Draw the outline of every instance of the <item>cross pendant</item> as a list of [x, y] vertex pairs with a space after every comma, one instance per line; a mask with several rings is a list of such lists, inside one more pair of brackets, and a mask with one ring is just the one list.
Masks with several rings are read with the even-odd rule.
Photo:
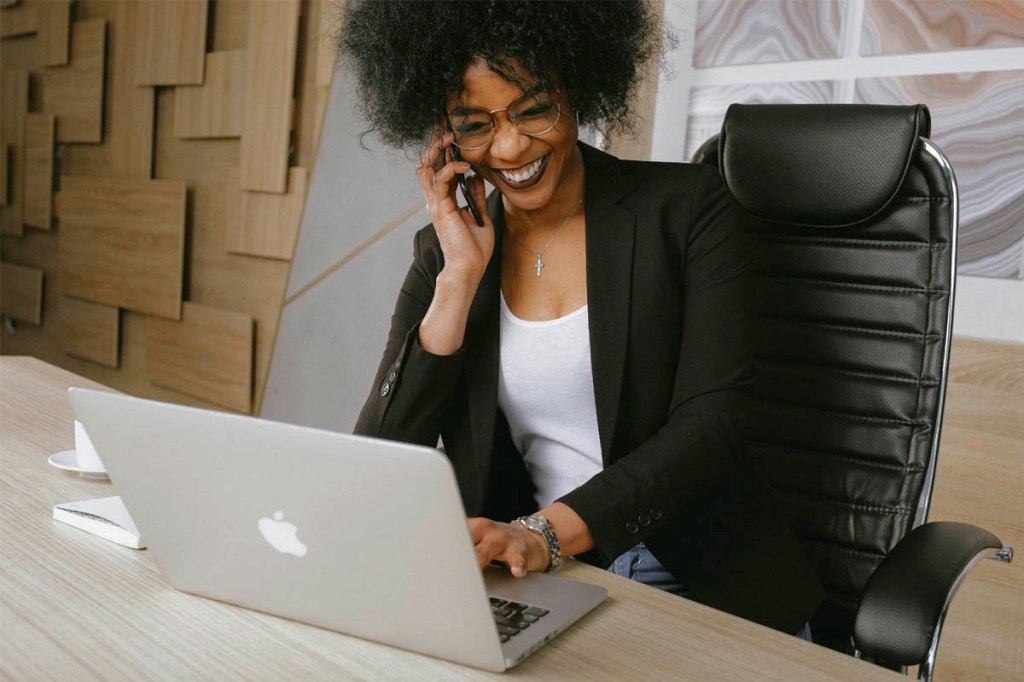
[[538, 254], [535, 266], [537, 278], [541, 276], [541, 270], [544, 266], [541, 257]]

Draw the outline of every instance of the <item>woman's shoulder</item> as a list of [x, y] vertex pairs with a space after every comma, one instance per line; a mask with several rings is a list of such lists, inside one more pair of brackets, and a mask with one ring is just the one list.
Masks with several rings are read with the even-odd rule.
[[619, 183], [626, 182], [635, 185], [633, 193], [648, 200], [660, 197], [667, 199], [688, 199], [699, 191], [706, 191], [718, 188], [721, 184], [716, 168], [707, 164], [675, 162], [624, 160], [602, 151], [589, 147], [584, 149], [588, 164], [588, 170], [610, 177], [617, 177]]
[[673, 195], [690, 195], [702, 185], [706, 188], [710, 185], [720, 184], [717, 169], [709, 165], [681, 162], [638, 161], [620, 161], [628, 172], [633, 175], [641, 192], [666, 192]]

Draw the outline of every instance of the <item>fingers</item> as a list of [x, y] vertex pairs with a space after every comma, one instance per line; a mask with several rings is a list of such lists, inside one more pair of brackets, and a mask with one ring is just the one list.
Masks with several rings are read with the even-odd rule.
[[[468, 162], [451, 160], [450, 150], [453, 137], [450, 133], [442, 136], [435, 137], [417, 165], [417, 174], [431, 220], [437, 228], [444, 222], [453, 225], [476, 225], [475, 219], [470, 215], [465, 215], [460, 211], [456, 197], [457, 175], [465, 174], [472, 169]], [[472, 178], [468, 178], [470, 192], [475, 185]], [[476, 205], [481, 206], [483, 201]]]
[[[491, 227], [492, 223], [489, 215], [487, 211], [486, 200], [486, 190], [484, 181], [482, 177], [477, 174], [467, 178], [469, 187], [469, 199], [477, 209], [484, 224], [484, 226]], [[476, 220], [470, 215], [470, 219]]]
[[506, 564], [514, 577], [525, 577], [532, 566], [533, 570], [543, 570], [547, 563], [546, 548], [543, 557], [538, 556], [537, 544], [532, 537], [531, 532], [515, 524], [496, 523], [487, 519], [475, 518], [468, 521], [479, 566], [481, 569], [495, 560]]
[[417, 175], [425, 195], [433, 193], [439, 185], [445, 185], [443, 193], [448, 193], [451, 189], [451, 185], [456, 173], [464, 173], [469, 170], [469, 164], [464, 162], [451, 160], [449, 150], [454, 137], [449, 133], [442, 136], [435, 137], [421, 158], [417, 166]]

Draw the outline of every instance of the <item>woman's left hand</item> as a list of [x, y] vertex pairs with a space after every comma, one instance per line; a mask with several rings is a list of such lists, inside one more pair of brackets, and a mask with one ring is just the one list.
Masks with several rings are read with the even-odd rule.
[[532, 532], [519, 523], [502, 523], [483, 518], [469, 518], [468, 522], [480, 569], [495, 561], [506, 563], [515, 577], [523, 577], [529, 572], [544, 572], [548, 567], [550, 559], [546, 541], [540, 534]]

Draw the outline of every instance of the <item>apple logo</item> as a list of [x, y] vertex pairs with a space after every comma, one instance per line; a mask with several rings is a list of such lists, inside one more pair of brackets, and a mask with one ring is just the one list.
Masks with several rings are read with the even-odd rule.
[[273, 519], [263, 517], [258, 520], [258, 529], [268, 543], [279, 552], [302, 557], [307, 553], [308, 547], [297, 538], [297, 527], [293, 524], [283, 520], [283, 511], [275, 511]]

